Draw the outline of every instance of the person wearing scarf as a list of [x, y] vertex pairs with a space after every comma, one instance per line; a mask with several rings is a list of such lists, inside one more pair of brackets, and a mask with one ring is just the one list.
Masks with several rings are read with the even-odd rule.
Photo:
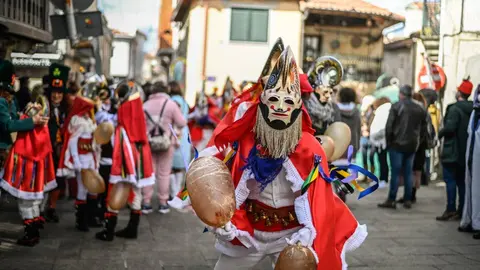
[[480, 147], [477, 143], [480, 139], [480, 85], [478, 85], [473, 97], [473, 111], [470, 118], [470, 122], [468, 128], [468, 135], [466, 159], [465, 186], [465, 200], [463, 208], [463, 212], [460, 224], [459, 231], [464, 232], [473, 232], [473, 239], [480, 239], [480, 193], [479, 195], [480, 187], [480, 166], [478, 166], [480, 157]]
[[[107, 210], [104, 219], [104, 229], [96, 234], [96, 238], [103, 241], [113, 241], [115, 236], [123, 238], [133, 239], [137, 238], [139, 222], [141, 214], [142, 188], [155, 185], [152, 156], [149, 143], [148, 144], [146, 121], [143, 109], [143, 104], [137, 86], [132, 82], [120, 84], [115, 91], [119, 104], [117, 112], [117, 123], [113, 138], [113, 144], [112, 163], [109, 181], [109, 188], [118, 183], [127, 183], [133, 185], [130, 191], [129, 204], [131, 210], [130, 217], [127, 227], [115, 233], [118, 211], [114, 210], [107, 206]], [[107, 196], [107, 205], [109, 199]]]
[[346, 205], [334, 194], [330, 183], [320, 177], [302, 195], [301, 190], [304, 181], [317, 164], [328, 173], [327, 158], [311, 127], [311, 121], [301, 99], [301, 89], [297, 63], [290, 48], [283, 48], [283, 43], [280, 38], [275, 45], [268, 59], [258, 84], [235, 100], [230, 110], [215, 131], [208, 148], [201, 152], [200, 156], [213, 155], [222, 160], [232, 145], [237, 152], [228, 163], [231, 171], [235, 188], [236, 210], [231, 221], [231, 231], [220, 228], [208, 228], [217, 235], [216, 248], [221, 254], [214, 269], [250, 269], [263, 259], [268, 258], [275, 264], [280, 252], [289, 244], [300, 244], [311, 249], [317, 259], [318, 269], [330, 269], [337, 270], [346, 268], [345, 253], [355, 249], [363, 242], [367, 235], [366, 227], [359, 224]]
[[76, 177], [77, 191], [75, 203], [76, 213], [76, 217], [75, 226], [77, 230], [85, 232], [89, 231], [89, 227], [96, 227], [102, 224], [93, 224], [96, 207], [95, 203], [97, 196], [96, 194], [90, 194], [83, 183], [81, 169], [90, 169], [97, 171], [99, 167], [100, 153], [100, 146], [94, 141], [93, 134], [96, 128], [94, 116], [94, 111], [95, 105], [92, 99], [90, 99], [84, 89], [83, 96], [77, 94], [74, 98], [72, 106], [64, 123], [62, 130], [64, 143], [60, 155], [57, 173], [57, 177]]
[[44, 193], [49, 191], [56, 187], [54, 165], [51, 153], [52, 149], [47, 124], [49, 119], [45, 115], [49, 111], [38, 104], [29, 103], [24, 114], [18, 117], [16, 111], [12, 111], [13, 103], [13, 89], [15, 78], [13, 65], [8, 60], [0, 60], [0, 133], [9, 137], [1, 136], [0, 145], [6, 143], [5, 137], [12, 143], [10, 136], [12, 132], [18, 132], [13, 145], [9, 144], [5, 162], [1, 165], [0, 178], [0, 187], [9, 193], [17, 199], [19, 211], [24, 223], [24, 235], [16, 241], [18, 245], [33, 246], [39, 243], [39, 229], [43, 227], [44, 220], [40, 217], [40, 206], [44, 197]]
[[332, 101], [333, 89], [332, 87], [339, 83], [330, 84], [330, 82], [322, 82], [323, 77], [322, 74], [318, 74], [317, 69], [324, 64], [324, 58], [319, 58], [308, 73], [308, 81], [314, 90], [312, 94], [307, 93], [303, 95], [303, 100], [309, 115], [312, 120], [312, 126], [315, 131], [315, 135], [323, 135], [330, 124], [334, 122], [341, 121], [341, 115], [338, 106]]

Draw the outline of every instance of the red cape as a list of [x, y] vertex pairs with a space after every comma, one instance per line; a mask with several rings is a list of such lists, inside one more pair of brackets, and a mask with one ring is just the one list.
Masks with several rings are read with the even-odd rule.
[[[50, 138], [49, 130], [47, 125], [42, 126], [36, 126], [32, 131], [24, 132], [18, 132], [16, 140], [14, 146], [14, 150], [17, 154], [21, 155], [25, 158], [37, 161], [45, 159], [46, 156], [52, 152], [52, 148]], [[22, 116], [21, 119], [27, 118], [27, 116]]]
[[[139, 97], [121, 104], [118, 110], [118, 124], [115, 130], [115, 134], [112, 161], [112, 167], [109, 180], [113, 183], [122, 182], [129, 182], [139, 187], [154, 184], [153, 171], [153, 166], [151, 150], [148, 142], [145, 116], [141, 99]], [[127, 137], [124, 137], [123, 131], [126, 133]]]

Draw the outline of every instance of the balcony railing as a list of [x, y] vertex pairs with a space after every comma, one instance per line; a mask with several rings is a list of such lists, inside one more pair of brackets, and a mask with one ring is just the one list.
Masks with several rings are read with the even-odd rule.
[[8, 28], [8, 32], [11, 33], [38, 41], [48, 43], [53, 39], [48, 31], [49, 25], [49, 0], [0, 0], [0, 24], [4, 24]]

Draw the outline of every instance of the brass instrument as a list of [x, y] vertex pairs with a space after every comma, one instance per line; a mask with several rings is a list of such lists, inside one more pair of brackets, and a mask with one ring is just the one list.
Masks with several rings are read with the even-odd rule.
[[307, 73], [309, 82], [312, 86], [315, 89], [319, 87], [324, 88], [322, 87], [332, 88], [340, 83], [344, 73], [342, 65], [339, 60], [334, 57], [330, 56], [323, 56], [318, 58]]

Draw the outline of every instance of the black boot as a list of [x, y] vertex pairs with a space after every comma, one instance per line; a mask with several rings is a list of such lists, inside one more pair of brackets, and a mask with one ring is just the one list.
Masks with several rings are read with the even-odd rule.
[[102, 227], [102, 223], [98, 216], [101, 210], [98, 206], [98, 202], [97, 198], [88, 198], [87, 200], [88, 214], [88, 226], [97, 228]]
[[23, 237], [17, 240], [17, 244], [24, 246], [35, 246], [39, 241], [39, 232], [37, 227], [33, 219], [29, 219], [24, 221], [24, 233]]
[[138, 211], [132, 210], [130, 215], [130, 219], [126, 228], [115, 233], [116, 236], [119, 237], [131, 239], [137, 239], [138, 227], [140, 219], [141, 211]]
[[40, 216], [35, 218], [34, 219], [34, 223], [38, 229], [44, 229], [45, 220], [46, 219], [42, 217], [44, 216]]
[[416, 203], [416, 194], [417, 190], [418, 189], [414, 188], [412, 190], [412, 203]]
[[479, 240], [480, 238], [480, 232], [477, 232], [473, 234], [473, 238]]
[[59, 218], [56, 212], [55, 208], [48, 208], [45, 214], [45, 218], [47, 222], [59, 223]]
[[115, 229], [117, 222], [117, 214], [115, 213], [107, 212], [106, 214], [105, 212], [105, 217], [103, 222], [104, 224], [104, 229], [96, 234], [96, 238], [100, 240], [107, 241], [113, 241], [115, 234]]
[[89, 232], [88, 223], [88, 218], [87, 205], [85, 201], [76, 201], [76, 222], [75, 226], [77, 230], [85, 232]]

